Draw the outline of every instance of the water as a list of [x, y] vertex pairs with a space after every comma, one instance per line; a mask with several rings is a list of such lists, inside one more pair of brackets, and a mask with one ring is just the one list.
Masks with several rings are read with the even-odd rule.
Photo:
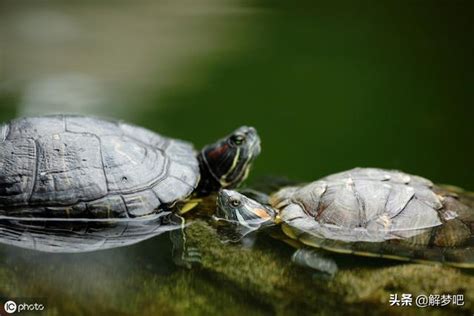
[[[4, 121], [18, 116], [63, 112], [71, 112], [120, 118], [167, 135], [192, 141], [198, 148], [219, 138], [241, 125], [255, 125], [262, 139], [262, 154], [254, 165], [248, 185], [267, 175], [282, 176], [299, 181], [308, 181], [358, 165], [398, 169], [444, 183], [474, 190], [472, 92], [472, 5], [467, 2], [446, 3], [318, 4], [308, 1], [293, 3], [261, 1], [142, 1], [109, 3], [89, 0], [76, 5], [65, 1], [0, 1], [0, 119]], [[411, 291], [415, 294], [434, 292], [464, 293], [469, 298], [474, 297], [474, 281], [470, 274], [446, 268], [394, 264], [390, 261], [337, 257], [343, 271], [333, 282], [311, 281], [311, 274], [289, 264], [292, 248], [262, 235], [251, 250], [214, 241], [214, 231], [203, 222], [192, 227], [195, 243], [202, 246], [203, 266], [194, 270], [179, 269], [172, 264], [170, 239], [164, 234], [131, 246], [83, 254], [47, 254], [0, 245], [0, 297], [38, 297], [46, 299], [50, 315], [127, 314], [279, 314], [328, 312], [335, 308], [352, 313], [383, 312], [402, 313], [402, 309], [389, 309], [387, 303], [390, 292]], [[455, 308], [438, 310], [447, 314]]]

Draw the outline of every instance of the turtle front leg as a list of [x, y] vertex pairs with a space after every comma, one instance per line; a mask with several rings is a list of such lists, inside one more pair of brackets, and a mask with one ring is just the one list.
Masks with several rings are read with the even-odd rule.
[[328, 277], [326, 276], [333, 277], [338, 270], [337, 265], [334, 260], [324, 255], [320, 250], [313, 248], [299, 248], [292, 256], [292, 262], [300, 266], [312, 269], [324, 274], [320, 275], [317, 275], [318, 277], [323, 276]]
[[170, 237], [172, 244], [172, 255], [173, 261], [177, 266], [184, 267], [189, 269], [195, 266], [201, 266], [201, 254], [198, 248], [190, 243], [187, 239], [185, 220], [184, 218], [176, 214], [173, 214], [173, 223], [180, 225], [180, 228], [172, 231], [170, 231]]

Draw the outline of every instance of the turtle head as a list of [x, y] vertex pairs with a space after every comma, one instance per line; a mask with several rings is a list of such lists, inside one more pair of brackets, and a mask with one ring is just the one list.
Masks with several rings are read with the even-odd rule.
[[275, 223], [276, 213], [273, 209], [241, 194], [235, 191], [225, 189], [220, 191], [219, 190], [217, 201], [217, 210], [216, 215], [217, 219], [224, 220], [234, 224], [243, 229], [248, 233], [263, 227], [271, 226]]
[[217, 191], [221, 188], [236, 188], [247, 176], [253, 160], [260, 154], [260, 139], [255, 129], [251, 127], [244, 126], [239, 128], [229, 135], [213, 144], [205, 146], [200, 153], [198, 158], [200, 163], [201, 173], [201, 181], [197, 192], [202, 195]]

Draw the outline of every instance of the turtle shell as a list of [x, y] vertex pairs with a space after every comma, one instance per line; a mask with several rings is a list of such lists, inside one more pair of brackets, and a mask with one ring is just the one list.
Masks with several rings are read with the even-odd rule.
[[397, 171], [367, 168], [358, 168], [332, 175], [303, 186], [284, 188], [271, 197], [271, 205], [280, 211], [280, 216], [283, 221], [283, 231], [289, 236], [311, 246], [322, 248], [330, 251], [360, 255], [392, 258], [401, 260], [434, 261], [465, 267], [474, 267], [474, 245], [473, 241], [474, 217], [474, 197], [470, 194], [444, 187], [436, 186], [427, 179]]
[[134, 218], [153, 214], [172, 204], [189, 196], [197, 186], [200, 176], [198, 163], [194, 149], [189, 143], [165, 137], [140, 127], [116, 121], [109, 121], [90, 117], [61, 115], [18, 119], [0, 126], [0, 216], [5, 217], [76, 218]]

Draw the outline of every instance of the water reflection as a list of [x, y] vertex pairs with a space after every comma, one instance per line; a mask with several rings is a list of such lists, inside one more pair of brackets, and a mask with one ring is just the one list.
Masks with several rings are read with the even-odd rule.
[[0, 216], [0, 243], [28, 249], [46, 252], [71, 253], [87, 252], [131, 245], [154, 237], [169, 231], [180, 229], [179, 225], [173, 223], [170, 218], [171, 212], [162, 212], [150, 216], [132, 219], [75, 219], [53, 218], [25, 218]]

